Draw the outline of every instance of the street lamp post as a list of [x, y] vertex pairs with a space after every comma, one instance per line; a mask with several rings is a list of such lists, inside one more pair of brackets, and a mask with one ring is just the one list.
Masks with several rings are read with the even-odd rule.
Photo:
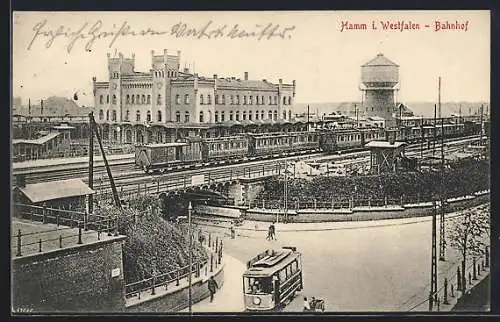
[[189, 263], [188, 284], [189, 282], [188, 297], [189, 313], [192, 314], [192, 233], [191, 224], [192, 210], [192, 206], [191, 202], [189, 202], [188, 209], [188, 241]]

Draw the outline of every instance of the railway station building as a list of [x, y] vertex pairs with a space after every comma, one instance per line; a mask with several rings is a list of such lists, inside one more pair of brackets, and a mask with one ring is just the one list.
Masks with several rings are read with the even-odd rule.
[[[151, 50], [151, 69], [146, 72], [135, 71], [135, 55], [126, 59], [121, 52], [116, 58], [108, 54], [108, 65], [109, 79], [102, 82], [93, 77], [93, 89], [95, 104], [95, 119], [102, 127], [104, 139], [126, 143], [173, 142], [180, 136], [198, 135], [207, 129], [236, 126], [289, 123], [294, 116], [293, 109], [296, 85], [294, 81], [286, 84], [281, 78], [277, 84], [266, 80], [250, 80], [247, 71], [240, 77], [220, 77], [215, 73], [211, 78], [192, 73], [187, 69], [180, 70], [181, 51], [171, 54], [166, 49], [159, 55]], [[218, 134], [215, 129], [212, 135], [220, 135], [225, 132], [219, 129]]]

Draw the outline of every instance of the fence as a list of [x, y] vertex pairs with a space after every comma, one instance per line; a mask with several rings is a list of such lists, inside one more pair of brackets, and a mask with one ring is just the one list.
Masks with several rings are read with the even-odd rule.
[[[412, 205], [420, 205], [433, 202], [433, 196], [429, 195], [419, 195], [413, 196], [402, 196], [398, 198], [353, 198], [355, 197], [337, 199], [333, 198], [329, 201], [313, 199], [309, 201], [287, 200], [287, 208], [296, 210], [303, 209], [351, 209], [357, 207], [406, 207]], [[272, 209], [284, 209], [284, 199], [262, 199], [251, 202], [248, 204], [249, 208]], [[459, 201], [469, 199], [473, 199], [477, 196], [489, 193], [489, 189], [485, 191], [477, 192], [473, 195], [456, 197], [447, 199], [448, 204]]]
[[[152, 276], [146, 279], [125, 285], [126, 295], [126, 299], [137, 297], [139, 301], [144, 294], [152, 295], [156, 295], [157, 290], [163, 288], [166, 292], [175, 282], [175, 287], [181, 287], [181, 283], [185, 278], [186, 284], [189, 279], [190, 270], [189, 265], [164, 273], [156, 273], [154, 267], [152, 270]], [[211, 234], [203, 234], [199, 232], [197, 241], [194, 233], [192, 237], [192, 242], [204, 247], [207, 251], [207, 257], [210, 259], [202, 259], [194, 262], [191, 268], [191, 277], [198, 278], [202, 276], [208, 277], [212, 273], [222, 264], [223, 247], [222, 240], [217, 237], [214, 241]]]
[[422, 308], [423, 305], [428, 305], [428, 311], [439, 311], [443, 310], [442, 304], [450, 306], [453, 302], [457, 301], [473, 287], [474, 287], [481, 278], [482, 274], [488, 274], [490, 263], [490, 257], [488, 245], [486, 246], [484, 252], [481, 256], [472, 258], [472, 262], [467, 266], [465, 268], [465, 273], [463, 272], [460, 264], [452, 266], [448, 271], [443, 274], [445, 276], [441, 280], [441, 284], [436, 292], [423, 299], [418, 303], [410, 307], [409, 311], [412, 311], [418, 308]]
[[[31, 160], [47, 159], [56, 158], [79, 157], [84, 157], [88, 156], [88, 146], [80, 145], [75, 146], [55, 148], [54, 150], [46, 152], [36, 155], [21, 155], [13, 156], [13, 162], [21, 162]], [[124, 145], [122, 146], [110, 146], [106, 147], [105, 155], [120, 154], [126, 154], [135, 152], [135, 147], [132, 145]], [[94, 148], [94, 156], [99, 156], [102, 154], [100, 149], [97, 145]]]
[[118, 222], [116, 217], [105, 216], [94, 214], [90, 214], [83, 212], [21, 204], [14, 204], [15, 209], [15, 213], [18, 217], [45, 224], [51, 223], [56, 224], [56, 229], [51, 229], [40, 231], [24, 233], [19, 228], [16, 234], [12, 235], [12, 244], [15, 249], [16, 256], [22, 256], [27, 253], [41, 252], [45, 249], [61, 248], [84, 243], [84, 240], [94, 239], [101, 240], [101, 233], [105, 233], [109, 236], [118, 236]]

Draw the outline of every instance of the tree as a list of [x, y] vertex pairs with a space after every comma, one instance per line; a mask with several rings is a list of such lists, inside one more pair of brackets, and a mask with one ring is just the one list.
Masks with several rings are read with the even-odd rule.
[[450, 224], [447, 225], [448, 229], [447, 236], [450, 246], [458, 250], [462, 256], [462, 290], [465, 290], [466, 280], [466, 276], [465, 272], [466, 268], [466, 261], [468, 256], [475, 258], [484, 254], [485, 248], [489, 239], [488, 235], [488, 231], [490, 227], [490, 212], [489, 205], [484, 205], [470, 209], [467, 209], [463, 214], [452, 219]]

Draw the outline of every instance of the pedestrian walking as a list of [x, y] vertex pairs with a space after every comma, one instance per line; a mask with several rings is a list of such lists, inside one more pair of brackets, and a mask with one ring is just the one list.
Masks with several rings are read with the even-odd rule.
[[272, 233], [272, 225], [270, 225], [268, 229], [268, 233], [266, 239], [267, 240], [271, 240], [273, 238]]
[[309, 301], [308, 302], [307, 297], [304, 297], [303, 307], [303, 311], [305, 312], [309, 312], [311, 309]]
[[212, 275], [208, 281], [208, 287], [210, 294], [210, 302], [213, 302], [214, 296], [218, 288], [218, 284], [217, 283], [214, 279]]
[[272, 224], [270, 225], [271, 239], [275, 240], [276, 239], [275, 236], [275, 228], [274, 224]]

